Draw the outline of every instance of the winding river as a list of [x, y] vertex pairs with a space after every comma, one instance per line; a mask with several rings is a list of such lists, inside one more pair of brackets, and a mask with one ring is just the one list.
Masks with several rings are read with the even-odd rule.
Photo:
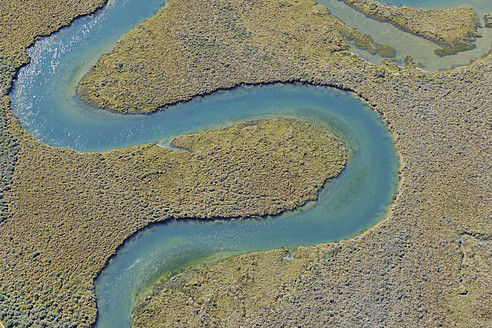
[[266, 117], [280, 117], [295, 118], [315, 123], [333, 132], [346, 144], [349, 150], [349, 159], [346, 169], [321, 192], [318, 202], [307, 205], [298, 210], [272, 218], [202, 222], [189, 220], [174, 221], [144, 229], [126, 242], [96, 280], [96, 292], [99, 315], [96, 327], [128, 327], [130, 315], [137, 297], [161, 276], [189, 265], [251, 251], [313, 244], [349, 238], [359, 234], [384, 218], [397, 190], [398, 174], [398, 160], [391, 134], [378, 117], [368, 106], [348, 93], [321, 87], [282, 84], [239, 88], [220, 92], [171, 107], [167, 110], [150, 115], [122, 115], [87, 107], [75, 97], [75, 88], [79, 80], [103, 52], [110, 50], [114, 43], [134, 26], [153, 14], [165, 4], [162, 0], [119, 0], [110, 2], [107, 7], [94, 15], [77, 19], [73, 24], [50, 37], [41, 39], [29, 51], [33, 62], [21, 70], [11, 96], [13, 110], [23, 127], [41, 141], [50, 145], [70, 148], [80, 151], [105, 151], [113, 148], [158, 141], [165, 145], [173, 136], [231, 124], [235, 122]]

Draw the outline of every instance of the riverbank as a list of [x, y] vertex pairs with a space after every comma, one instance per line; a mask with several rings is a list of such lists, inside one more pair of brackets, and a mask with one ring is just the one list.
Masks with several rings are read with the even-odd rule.
[[[325, 320], [330, 324], [343, 326], [352, 325], [346, 308], [353, 309], [352, 318], [363, 318], [375, 324], [381, 323], [414, 326], [416, 322], [429, 325], [479, 325], [484, 315], [478, 311], [486, 302], [469, 302], [467, 306], [457, 306], [458, 302], [477, 296], [457, 294], [460, 279], [453, 259], [460, 256], [460, 249], [456, 242], [463, 231], [470, 231], [474, 234], [490, 234], [490, 229], [482, 219], [491, 210], [483, 200], [487, 198], [486, 186], [478, 181], [487, 181], [482, 163], [488, 162], [483, 138], [486, 110], [490, 105], [486, 96], [489, 91], [490, 56], [469, 67], [437, 74], [425, 73], [411, 68], [401, 69], [389, 63], [376, 68], [360, 61], [354, 66], [342, 60], [346, 68], [326, 65], [321, 61], [303, 61], [304, 82], [332, 86], [352, 90], [371, 104], [389, 124], [396, 136], [398, 149], [404, 162], [402, 191], [387, 222], [354, 241], [343, 243], [333, 264], [326, 255], [333, 246], [314, 247], [312, 251], [317, 259], [310, 262], [309, 270], [316, 273], [301, 271], [305, 277], [326, 277], [324, 284], [303, 278], [297, 286], [297, 296], [289, 303], [278, 302], [259, 313], [253, 309], [245, 314], [247, 318], [238, 318], [230, 312], [218, 312], [199, 295], [201, 290], [191, 286], [183, 291], [183, 297], [193, 299], [186, 315], [178, 314], [182, 321], [191, 324], [196, 320], [209, 323], [250, 324], [257, 322], [274, 326], [285, 322], [311, 324]], [[201, 286], [206, 290], [216, 291], [209, 299], [226, 297], [226, 286], [212, 266], [204, 270], [210, 275]], [[164, 290], [158, 300], [166, 299], [165, 306], [157, 301], [158, 307], [143, 306], [139, 309], [153, 312], [176, 308], [182, 298], [173, 291]], [[246, 311], [249, 307], [240, 302], [248, 298], [237, 288], [238, 294], [231, 302], [239, 302]], [[328, 293], [333, 300], [328, 306], [323, 305], [323, 293]], [[172, 312], [160, 312], [159, 318], [177, 316]], [[347, 279], [334, 277], [344, 277], [346, 270], [355, 274]], [[346, 259], [355, 257], [356, 261], [345, 263]], [[352, 265], [366, 267], [362, 272]], [[312, 307], [317, 307], [320, 312], [312, 313]], [[287, 282], [284, 288], [293, 294]], [[139, 311], [135, 315], [136, 321], [140, 320]], [[438, 250], [430, 246], [438, 242]], [[338, 306], [350, 302], [350, 307]], [[372, 311], [364, 309], [370, 303]], [[388, 287], [380, 291], [380, 284]], [[421, 263], [434, 263], [430, 267]], [[358, 70], [348, 71], [351, 66]], [[254, 281], [262, 278], [253, 276]], [[480, 294], [479, 300], [487, 295]], [[249, 81], [246, 74], [243, 81]], [[308, 299], [301, 294], [310, 295]]]
[[[490, 239], [490, 178], [487, 165], [490, 161], [487, 140], [487, 109], [490, 108], [491, 62], [490, 56], [467, 67], [438, 74], [429, 74], [416, 70], [401, 70], [392, 65], [372, 66], [352, 56], [332, 53], [339, 64], [323, 66], [323, 61], [294, 57], [284, 67], [302, 71], [302, 82], [327, 85], [352, 91], [368, 101], [390, 127], [397, 141], [397, 147], [403, 161], [401, 191], [387, 220], [360, 237], [340, 244], [312, 246], [309, 250], [309, 260], [297, 280], [287, 281], [275, 292], [282, 296], [267, 310], [249, 311], [244, 318], [216, 316], [203, 302], [198, 308], [200, 316], [209, 313], [203, 320], [231, 320], [233, 326], [242, 322], [261, 323], [265, 325], [327, 322], [335, 326], [348, 326], [358, 324], [378, 325], [479, 326], [490, 315], [486, 312], [490, 297], [477, 288], [463, 295], [459, 282], [460, 236], [464, 232], [482, 239]], [[26, 259], [44, 266], [36, 274], [40, 297], [52, 297], [36, 312], [47, 315], [52, 308], [61, 308], [62, 315], [49, 314], [49, 318], [92, 324], [95, 319], [95, 302], [91, 277], [74, 274], [76, 267], [67, 267], [55, 287], [43, 282], [44, 277], [53, 273], [50, 259], [36, 253], [37, 249], [26, 249], [2, 227], [4, 249], [17, 259], [3, 264], [13, 265]], [[63, 172], [80, 177], [85, 175], [85, 162], [79, 163], [81, 155], [74, 152], [46, 147], [26, 136], [29, 142], [22, 141], [23, 153], [32, 155], [23, 162], [36, 165], [20, 167], [25, 174], [38, 165], [43, 176]], [[86, 229], [84, 208], [80, 207], [80, 214], [72, 224], [53, 228], [63, 232], [57, 235], [41, 230], [24, 229], [28, 237], [54, 244], [55, 238], [63, 238], [69, 243], [78, 246], [77, 234]], [[8, 307], [22, 315], [22, 295], [27, 288], [23, 286], [26, 275], [17, 277], [10, 285], [4, 280], [13, 277], [4, 271], [1, 291], [19, 302], [9, 302]], [[118, 160], [87, 157], [98, 165], [92, 172], [100, 172], [105, 165], [113, 167], [118, 163], [118, 173], [126, 169], [122, 162], [132, 154], [120, 150]], [[68, 209], [78, 208], [79, 202], [87, 204], [87, 199], [77, 199], [80, 194], [76, 193], [75, 202], [52, 208], [63, 222]], [[111, 201], [127, 208], [146, 208], [133, 206], [130, 199], [116, 198], [110, 193]], [[27, 199], [26, 208], [33, 211], [28, 215], [37, 216], [46, 204], [36, 205]], [[68, 177], [67, 188], [82, 186], [89, 188], [87, 182]], [[110, 211], [104, 206], [105, 215], [115, 220], [111, 225], [120, 226], [119, 213]], [[96, 200], [110, 186], [102, 186], [89, 196]], [[42, 183], [31, 194], [58, 191], [48, 189]], [[15, 119], [9, 115], [11, 131], [20, 131]], [[123, 235], [103, 235], [96, 238], [123, 240]], [[254, 63], [244, 63], [243, 78], [247, 82], [247, 67]], [[63, 300], [54, 296], [57, 289], [64, 290]], [[224, 291], [215, 289], [212, 299]], [[187, 317], [194, 318], [194, 312], [186, 312]], [[93, 264], [94, 258], [87, 258], [89, 266]], [[89, 305], [81, 311], [82, 301]], [[79, 290], [74, 290], [69, 287], [73, 283]], [[48, 221], [53, 217], [51, 213], [45, 217]], [[18, 201], [11, 199], [10, 207]], [[125, 192], [129, 182], [124, 182]], [[43, 227], [50, 222], [40, 222]], [[301, 254], [293, 253], [294, 259]], [[257, 273], [251, 272], [253, 280]], [[26, 180], [25, 187], [32, 183]], [[94, 236], [90, 235], [81, 244]]]
[[[370, 36], [358, 32], [335, 17], [324, 7], [310, 0], [281, 2], [263, 1], [251, 2], [207, 1], [200, 0], [193, 2], [173, 0], [154, 16], [135, 28], [119, 42], [111, 52], [103, 55], [79, 84], [78, 95], [89, 104], [123, 113], [146, 113], [153, 112], [175, 103], [189, 100], [196, 95], [209, 94], [219, 89], [230, 89], [243, 84], [257, 84], [300, 81], [307, 78], [304, 67], [307, 62], [320, 61], [324, 67], [339, 67], [345, 65], [358, 65], [357, 61], [345, 52], [350, 49], [345, 39], [353, 41], [356, 45], [372, 53], [379, 53], [391, 57], [392, 50], [386, 46], [374, 43]], [[179, 24], [169, 24], [170, 21], [179, 21]], [[202, 17], [215, 17], [209, 21]], [[273, 14], [264, 16], [265, 11]]]
[[[12, 130], [20, 145], [11, 188], [6, 198], [9, 205], [9, 215], [3, 223], [0, 234], [5, 246], [0, 252], [0, 258], [3, 264], [3, 284], [12, 286], [14, 279], [22, 282], [22, 295], [17, 288], [5, 291], [10, 297], [4, 300], [8, 304], [13, 299], [60, 314], [50, 319], [57, 323], [72, 321], [71, 314], [77, 314], [77, 322], [88, 324], [95, 321], [93, 281], [120, 244], [136, 232], [153, 222], [180, 219], [210, 219], [256, 217], [276, 214], [293, 209], [317, 198], [317, 193], [327, 180], [335, 176], [343, 168], [346, 157], [344, 150], [333, 136], [312, 125], [290, 120], [271, 119], [237, 125], [227, 129], [208, 131], [176, 138], [172, 144], [181, 148], [174, 150], [153, 144], [118, 149], [105, 153], [78, 153], [70, 150], [54, 148], [40, 144], [16, 125]], [[21, 320], [17, 316], [5, 315], [10, 320]]]
[[[10, 242], [12, 237], [5, 227], [5, 223], [9, 216], [9, 204], [4, 198], [10, 191], [18, 153], [21, 146], [19, 140], [12, 135], [12, 125], [19, 128], [16, 119], [10, 114], [9, 107], [10, 100], [7, 95], [11, 88], [13, 80], [19, 68], [29, 62], [26, 50], [39, 36], [48, 35], [69, 24], [73, 19], [93, 12], [104, 5], [105, 1], [82, 3], [70, 1], [51, 1], [47, 3], [43, 1], [29, 1], [29, 8], [26, 8], [26, 3], [21, 1], [4, 1], [0, 6], [0, 28], [2, 32], [0, 39], [0, 94], [2, 98], [0, 108], [0, 161], [2, 170], [0, 184], [0, 226], [4, 251], [11, 252], [15, 251], [5, 244]], [[32, 316], [45, 318], [45, 323], [58, 318], [49, 313], [45, 305], [36, 306], [35, 301], [25, 300], [22, 288], [23, 283], [16, 282], [12, 284], [8, 282], [7, 266], [16, 265], [16, 261], [1, 259], [2, 267], [0, 297], [0, 317], [7, 325], [20, 324], [25, 320], [30, 321], [30, 315], [25, 313], [37, 307]]]
[[[264, 327], [300, 325], [305, 326], [321, 325], [343, 327], [363, 322], [369, 325], [400, 326], [447, 326], [474, 327], [486, 325], [490, 314], [487, 308], [490, 298], [485, 289], [479, 289], [472, 285], [464, 292], [462, 285], [460, 236], [465, 233], [486, 241], [491, 235], [490, 219], [490, 179], [486, 163], [490, 162], [485, 124], [490, 101], [492, 59], [490, 55], [471, 66], [437, 74], [419, 72], [409, 73], [390, 66], [380, 67], [380, 74], [347, 72], [340, 76], [340, 87], [351, 89], [370, 103], [389, 124], [397, 139], [397, 148], [403, 160], [401, 190], [386, 220], [355, 239], [332, 244], [298, 248], [290, 253], [300, 266], [283, 279], [282, 272], [289, 265], [284, 252], [272, 251], [248, 254], [243, 259], [248, 263], [268, 263], [268, 270], [259, 264], [256, 268], [241, 265], [242, 261], [235, 258], [211, 265], [190, 270], [169, 282], [164, 282], [143, 297], [133, 316], [134, 325], [144, 327], [158, 321], [166, 326], [166, 318], [179, 318], [179, 324], [193, 327], [205, 324], [224, 326], [259, 324]], [[269, 288], [267, 282], [272, 272], [280, 272], [275, 287]], [[486, 271], [472, 270], [473, 274], [487, 285]], [[239, 271], [231, 277], [223, 275], [232, 267]]]
[[405, 31], [423, 37], [432, 41], [443, 47], [434, 51], [437, 55], [442, 56], [452, 55], [462, 51], [466, 51], [476, 46], [472, 43], [478, 36], [477, 29], [480, 25], [477, 15], [469, 6], [463, 6], [458, 8], [437, 10], [425, 9], [415, 9], [404, 6], [400, 7], [392, 5], [382, 4], [372, 0], [342, 0], [349, 5], [367, 16], [383, 22], [388, 22]]
[[2, 1], [0, 9], [2, 13], [0, 17], [0, 28], [4, 37], [0, 38], [0, 52], [1, 56], [0, 60], [17, 67], [27, 64], [30, 60], [26, 53], [25, 49], [32, 45], [39, 37], [49, 35], [68, 25], [75, 19], [81, 16], [90, 14], [103, 7], [107, 2], [107, 0], [98, 0], [87, 2], [56, 0], [50, 0], [49, 2], [36, 0], [27, 2], [16, 0], [14, 1]]
[[[313, 270], [323, 277], [344, 276], [346, 270], [357, 272], [348, 279], [325, 279], [324, 284], [332, 287], [328, 290], [320, 283], [297, 277], [304, 285], [298, 285], [298, 293], [311, 294], [310, 298], [292, 298], [293, 302], [283, 303], [281, 297], [272, 305], [268, 299], [254, 298], [259, 302], [245, 303], [252, 295], [241, 281], [224, 281], [217, 265], [198, 270], [197, 276], [207, 276], [199, 289], [186, 282], [182, 290], [155, 288], [152, 299], [139, 305], [134, 316], [135, 323], [145, 326], [156, 320], [162, 323], [166, 318], [179, 318], [183, 324], [203, 323], [229, 325], [243, 324], [247, 326], [259, 322], [267, 326], [277, 326], [285, 322], [286, 317], [291, 318], [290, 324], [301, 323], [307, 326], [323, 321], [328, 325], [350, 326], [354, 323], [348, 320], [347, 310], [335, 304], [350, 302], [347, 298], [366, 299], [366, 302], [351, 302], [352, 316], [370, 320], [374, 326], [381, 322], [391, 325], [415, 326], [416, 322], [427, 325], [480, 325], [486, 315], [480, 312], [486, 303], [480, 290], [470, 291], [465, 297], [458, 292], [460, 278], [454, 269], [455, 263], [451, 258], [459, 257], [460, 251], [455, 242], [464, 230], [477, 234], [490, 231], [481, 219], [490, 209], [482, 201], [486, 195], [479, 179], [470, 184], [468, 178], [456, 178], [466, 173], [486, 180], [481, 163], [488, 162], [483, 153], [484, 142], [479, 143], [487, 102], [486, 96], [490, 91], [486, 76], [489, 69], [490, 56], [467, 68], [436, 74], [417, 71], [409, 60], [407, 69], [401, 69], [390, 63], [376, 67], [339, 52], [326, 52], [326, 56], [309, 53], [308, 49], [318, 49], [308, 42], [300, 47], [296, 40], [308, 39], [298, 31], [311, 31], [315, 28], [307, 23], [290, 33], [284, 44], [272, 47], [282, 49], [274, 53], [281, 59], [275, 65], [279, 81], [299, 81], [351, 90], [371, 103], [390, 125], [398, 140], [397, 146], [404, 162], [404, 191], [389, 220], [390, 225], [370, 231], [361, 241], [347, 243], [351, 247], [331, 263], [327, 263], [326, 253], [333, 252], [330, 246], [310, 250], [315, 258], [300, 275], [307, 276]], [[216, 88], [229, 87], [221, 71], [215, 75], [216, 66], [207, 58], [219, 58], [227, 62], [230, 52], [220, 47], [204, 55], [194, 54], [195, 63], [203, 72], [201, 85], [217, 84]], [[262, 290], [268, 289], [267, 295], [293, 294], [287, 281], [282, 290], [269, 289], [266, 284], [260, 284]], [[223, 303], [244, 309], [245, 317], [238, 317], [229, 311], [230, 307], [217, 308], [212, 305]], [[356, 263], [368, 268], [362, 272], [344, 261], [354, 253], [358, 254]], [[254, 83], [252, 77], [234, 67], [241, 83]], [[427, 250], [437, 237], [445, 253]], [[240, 67], [251, 68], [258, 64], [258, 59], [245, 58]], [[319, 289], [330, 294], [334, 301], [327, 306], [317, 299], [326, 301]], [[453, 151], [453, 145], [464, 148], [472, 163], [465, 161], [462, 150]], [[252, 274], [252, 281], [264, 281], [261, 272]], [[201, 31], [203, 38], [216, 41], [215, 33], [205, 34]], [[269, 79], [272, 69], [264, 69], [260, 77]], [[464, 130], [457, 129], [463, 122], [473, 123]], [[358, 284], [359, 277], [367, 277], [367, 285]], [[423, 258], [436, 266], [422, 267]], [[232, 259], [223, 265], [224, 271], [236, 261]], [[265, 302], [271, 306], [262, 309], [254, 306]], [[456, 225], [452, 228], [441, 224], [449, 220]], [[229, 288], [236, 290], [235, 296], [224, 293]], [[148, 313], [158, 314], [150, 321], [146, 321]], [[414, 278], [417, 271], [426, 272], [418, 279]], [[182, 309], [183, 300], [190, 300], [186, 309]], [[373, 310], [367, 311], [362, 307], [370, 303]], [[384, 284], [388, 287], [379, 293], [379, 284]], [[382, 241], [374, 242], [376, 236], [385, 236]], [[338, 254], [339, 246], [335, 244], [333, 253]], [[298, 6], [298, 14], [307, 8]], [[330, 291], [342, 291], [344, 297]], [[312, 307], [318, 308], [320, 312], [312, 313]], [[419, 217], [425, 217], [426, 223], [421, 223]], [[275, 44], [275, 40], [267, 38], [270, 44]], [[206, 12], [207, 6], [203, 4], [202, 12]], [[255, 22], [255, 26], [262, 27], [261, 22]], [[283, 267], [280, 257], [277, 264]], [[192, 269], [189, 277], [195, 276]]]

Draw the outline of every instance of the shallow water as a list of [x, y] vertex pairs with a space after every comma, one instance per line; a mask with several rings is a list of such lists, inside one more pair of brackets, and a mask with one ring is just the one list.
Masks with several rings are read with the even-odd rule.
[[383, 218], [396, 190], [398, 163], [394, 145], [389, 132], [375, 113], [362, 102], [346, 92], [319, 87], [281, 84], [261, 87], [245, 87], [218, 93], [169, 108], [165, 111], [150, 115], [121, 115], [87, 107], [75, 97], [75, 87], [80, 79], [103, 52], [110, 50], [114, 43], [134, 26], [153, 14], [165, 3], [161, 0], [124, 0], [111, 3], [97, 14], [79, 19], [71, 26], [50, 37], [39, 40], [29, 52], [33, 59], [31, 64], [21, 70], [12, 95], [12, 108], [24, 128], [41, 141], [54, 146], [67, 147], [81, 151], [105, 151], [113, 148], [158, 141], [164, 144], [177, 135], [230, 124], [238, 121], [268, 117], [289, 117], [317, 123], [336, 134], [349, 148], [349, 159], [346, 169], [323, 190], [317, 203], [308, 205], [299, 210], [273, 218], [208, 222], [182, 221], [153, 226], [140, 232], [127, 241], [96, 281], [96, 292], [99, 315], [97, 327], [126, 327], [137, 295], [163, 274], [206, 259], [216, 259], [249, 251], [314, 244], [352, 237], [370, 227]]
[[[21, 70], [12, 93], [13, 109], [23, 127], [41, 141], [56, 146], [63, 146], [83, 151], [105, 150], [116, 147], [152, 141], [158, 139], [164, 128], [149, 124], [158, 121], [135, 116], [122, 118], [115, 114], [89, 108], [80, 102], [75, 95], [75, 88], [82, 77], [104, 52], [110, 51], [113, 45], [133, 27], [147, 18], [153, 16], [164, 4], [164, 0], [147, 0], [143, 2], [135, 0], [111, 0], [108, 6], [94, 15], [78, 19], [69, 27], [48, 38], [42, 38], [28, 51], [32, 58], [32, 63]], [[435, 71], [455, 65], [468, 63], [472, 57], [480, 57], [490, 49], [492, 41], [492, 29], [480, 29], [485, 37], [478, 39], [476, 49], [441, 58], [431, 53], [437, 46], [426, 40], [401, 31], [387, 23], [381, 23], [368, 18], [338, 0], [318, 0], [321, 4], [325, 5], [336, 15], [347, 23], [357, 27], [362, 32], [371, 34], [376, 42], [387, 44], [397, 49], [397, 60], [401, 62], [408, 53], [427, 70]], [[492, 12], [492, 1], [480, 0], [471, 0], [472, 7], [481, 12]], [[379, 64], [383, 59], [378, 56], [371, 55], [365, 51], [353, 47], [352, 51], [371, 62]], [[427, 1], [419, 0], [418, 5], [435, 4], [441, 6], [444, 2]], [[102, 134], [93, 131], [98, 129], [110, 130]]]
[[414, 8], [436, 9], [455, 8], [459, 7], [466, 4], [472, 7], [475, 11], [484, 13], [491, 10], [492, 5], [489, 0], [380, 0], [377, 2], [393, 5], [402, 6], [406, 6]]
[[[437, 44], [425, 39], [400, 30], [394, 26], [388, 23], [383, 23], [369, 18], [342, 2], [337, 0], [317, 0], [318, 3], [328, 8], [330, 12], [347, 24], [356, 27], [359, 32], [371, 35], [375, 42], [387, 45], [393, 47], [398, 52], [395, 59], [400, 65], [404, 65], [405, 56], [410, 55], [418, 66], [427, 71], [437, 71], [463, 65], [468, 64], [472, 58], [480, 58], [491, 50], [492, 43], [492, 28], [479, 28], [478, 32], [482, 37], [478, 38], [475, 43], [477, 47], [474, 49], [456, 54], [451, 56], [439, 57], [433, 53], [434, 49], [440, 48]], [[456, 0], [444, 1], [417, 0], [399, 1], [388, 0], [380, 2], [398, 5], [406, 4], [408, 6], [416, 8], [454, 8], [466, 4], [470, 5], [478, 14], [480, 21], [483, 27], [483, 15], [486, 13], [492, 13], [492, 1], [480, 0], [460, 1]], [[368, 52], [352, 46], [351, 51], [356, 54], [374, 64], [379, 64], [385, 59], [377, 55], [373, 55]]]
[[213, 104], [203, 121], [216, 114], [223, 104], [222, 97], [232, 104], [239, 104], [235, 111], [243, 116], [253, 108], [264, 108], [266, 116], [295, 117], [318, 124], [331, 130], [348, 146], [350, 155], [346, 169], [321, 193], [319, 201], [300, 210], [277, 217], [258, 220], [242, 220], [211, 222], [182, 221], [156, 226], [144, 230], [127, 242], [98, 278], [96, 287], [99, 315], [97, 327], [126, 327], [129, 323], [129, 315], [138, 294], [162, 274], [178, 270], [181, 266], [211, 257], [215, 259], [249, 251], [314, 244], [349, 238], [362, 232], [384, 217], [396, 190], [398, 163], [392, 138], [375, 113], [359, 100], [344, 92], [324, 88], [295, 85], [276, 85], [272, 86], [244, 88], [207, 97], [195, 104]]

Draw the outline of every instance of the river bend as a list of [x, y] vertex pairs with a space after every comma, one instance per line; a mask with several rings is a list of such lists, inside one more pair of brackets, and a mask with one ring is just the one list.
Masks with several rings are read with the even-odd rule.
[[32, 62], [21, 70], [11, 95], [13, 111], [25, 129], [42, 142], [59, 147], [66, 147], [81, 151], [104, 151], [114, 148], [159, 141], [164, 145], [176, 135], [232, 124], [239, 121], [269, 117], [295, 118], [317, 124], [333, 132], [349, 149], [347, 168], [320, 193], [319, 201], [274, 218], [203, 222], [187, 220], [157, 225], [143, 230], [128, 240], [96, 280], [96, 292], [99, 315], [96, 327], [128, 327], [131, 310], [138, 295], [163, 274], [175, 271], [184, 266], [199, 262], [251, 251], [313, 244], [349, 238], [361, 233], [384, 218], [397, 190], [398, 172], [398, 159], [391, 134], [377, 115], [364, 103], [347, 92], [321, 87], [283, 84], [246, 87], [220, 92], [171, 107], [165, 111], [149, 115], [123, 115], [87, 107], [75, 95], [75, 88], [79, 80], [104, 51], [109, 51], [116, 41], [137, 24], [156, 13], [165, 3], [160, 0], [120, 0], [111, 2], [96, 14], [78, 19], [70, 26], [49, 37], [40, 39], [29, 51]]

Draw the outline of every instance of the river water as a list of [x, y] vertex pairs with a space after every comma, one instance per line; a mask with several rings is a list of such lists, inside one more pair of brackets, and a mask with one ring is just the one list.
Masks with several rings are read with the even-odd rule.
[[[365, 104], [348, 93], [321, 87], [281, 84], [265, 86], [243, 87], [198, 98], [151, 115], [122, 115], [87, 107], [76, 98], [75, 89], [77, 83], [102, 53], [111, 49], [115, 42], [137, 24], [156, 13], [165, 3], [161, 0], [118, 0], [109, 2], [107, 7], [96, 14], [76, 20], [73, 24], [50, 37], [40, 39], [29, 51], [33, 62], [21, 70], [11, 95], [13, 111], [23, 127], [41, 141], [54, 146], [71, 148], [80, 151], [104, 151], [114, 148], [159, 141], [164, 145], [177, 135], [232, 124], [239, 121], [269, 117], [295, 118], [315, 123], [333, 132], [348, 147], [349, 157], [346, 169], [321, 192], [318, 202], [274, 218], [206, 222], [190, 221], [169, 222], [143, 230], [128, 240], [96, 280], [96, 292], [99, 315], [97, 327], [128, 327], [130, 314], [139, 294], [161, 276], [192, 264], [214, 260], [249, 251], [314, 244], [349, 238], [359, 234], [384, 218], [397, 190], [398, 159], [391, 135], [377, 115]], [[334, 13], [339, 5], [331, 0], [319, 0]], [[343, 4], [339, 13], [359, 14]], [[382, 42], [373, 34], [375, 41], [395, 46], [388, 41]], [[402, 32], [395, 29], [396, 41]], [[364, 20], [359, 29], [369, 24]], [[377, 63], [380, 58], [367, 58]], [[401, 55], [406, 51], [395, 47]], [[391, 40], [391, 36], [384, 36], [384, 40]], [[443, 66], [456, 64], [447, 62]]]
[[[349, 25], [356, 27], [359, 32], [371, 35], [375, 42], [391, 46], [397, 51], [395, 60], [403, 67], [405, 56], [410, 55], [418, 66], [427, 71], [438, 71], [468, 64], [472, 58], [480, 58], [491, 50], [492, 42], [492, 28], [479, 28], [478, 33], [482, 36], [475, 41], [476, 48], [450, 56], [440, 57], [433, 53], [434, 49], [439, 48], [438, 44], [402, 31], [388, 23], [383, 23], [367, 17], [363, 14], [354, 10], [344, 3], [337, 0], [318, 0], [319, 3], [325, 6], [336, 16]], [[405, 5], [415, 8], [441, 9], [448, 8], [455, 8], [467, 4], [471, 6], [477, 14], [483, 27], [483, 14], [492, 13], [492, 0], [472, 0], [468, 1], [452, 0], [385, 0], [379, 2], [397, 5]], [[377, 55], [373, 55], [366, 51], [352, 47], [352, 52], [374, 64], [380, 64], [384, 59]]]

